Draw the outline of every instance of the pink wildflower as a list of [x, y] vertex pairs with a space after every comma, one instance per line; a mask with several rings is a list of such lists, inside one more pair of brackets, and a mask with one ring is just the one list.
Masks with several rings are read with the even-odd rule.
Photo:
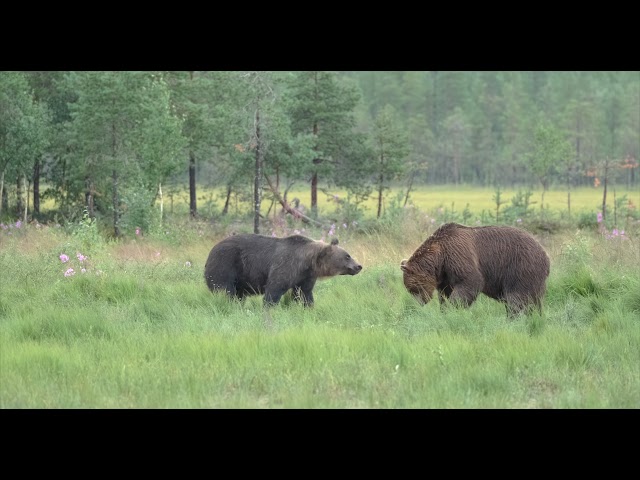
[[598, 212], [597, 215], [597, 222], [600, 223], [602, 222], [603, 218], [603, 216], [601, 212]]
[[140, 228], [138, 227], [136, 227], [135, 232], [136, 235], [140, 235]]
[[61, 254], [59, 257], [62, 263], [66, 263], [69, 259], [69, 257], [65, 254]]
[[69, 268], [66, 272], [65, 270], [64, 276], [67, 277], [71, 276], [75, 274], [75, 272], [73, 268]]
[[81, 254], [82, 253], [77, 253], [77, 257], [80, 262], [83, 262], [87, 257]]

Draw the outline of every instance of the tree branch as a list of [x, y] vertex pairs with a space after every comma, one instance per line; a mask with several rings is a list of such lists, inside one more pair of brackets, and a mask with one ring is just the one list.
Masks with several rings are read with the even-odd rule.
[[263, 174], [268, 184], [271, 191], [286, 212], [297, 218], [301, 220], [305, 223], [310, 223], [322, 227], [323, 224], [311, 218], [306, 216], [297, 210], [293, 209], [288, 202], [284, 200], [278, 191], [274, 186], [270, 178], [265, 174]]

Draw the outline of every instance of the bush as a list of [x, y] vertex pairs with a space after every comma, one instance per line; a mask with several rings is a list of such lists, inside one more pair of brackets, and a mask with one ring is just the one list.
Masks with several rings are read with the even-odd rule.
[[161, 233], [162, 221], [159, 208], [153, 205], [155, 194], [148, 191], [141, 187], [134, 190], [127, 191], [122, 197], [122, 201], [127, 206], [120, 220], [120, 225], [123, 231], [127, 231], [133, 234], [139, 235], [145, 233]]

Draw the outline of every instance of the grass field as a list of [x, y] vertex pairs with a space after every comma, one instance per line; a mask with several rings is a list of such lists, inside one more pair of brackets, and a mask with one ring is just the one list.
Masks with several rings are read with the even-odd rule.
[[[408, 203], [426, 212], [434, 212], [440, 209], [446, 209], [461, 212], [467, 207], [477, 217], [484, 211], [494, 212], [496, 208], [496, 189], [467, 186], [439, 185], [437, 186], [417, 186], [411, 191]], [[581, 187], [571, 191], [571, 206], [572, 214], [586, 213], [602, 211], [603, 187]], [[212, 211], [220, 211], [223, 204], [223, 189], [213, 190], [200, 188], [198, 192], [198, 208], [205, 215], [212, 205]], [[567, 190], [560, 188], [552, 188], [544, 194], [544, 208], [559, 214], [567, 213]], [[640, 188], [610, 187], [607, 194], [607, 209], [612, 211], [614, 207], [614, 199], [620, 200], [624, 195], [637, 209], [640, 204]], [[318, 208], [320, 216], [331, 216], [338, 206], [331, 195], [335, 195], [342, 199], [347, 199], [346, 191], [330, 190], [331, 196], [319, 190], [318, 195]], [[288, 192], [288, 199], [298, 198], [307, 209], [311, 205], [309, 186], [297, 185]], [[182, 189], [173, 196], [173, 207], [176, 212], [189, 212], [189, 199], [188, 190]], [[387, 208], [400, 195], [402, 206], [406, 189], [395, 187], [385, 192], [383, 207]], [[365, 217], [374, 218], [377, 212], [377, 196], [374, 194], [363, 203]], [[527, 189], [501, 189], [502, 208], [506, 207], [518, 193]], [[539, 209], [542, 202], [542, 189], [532, 189], [530, 200], [532, 209]], [[251, 211], [251, 200], [238, 202], [237, 207], [240, 212]], [[262, 211], [267, 211], [269, 203], [265, 202]], [[232, 210], [236, 205], [232, 202]]]
[[365, 267], [359, 275], [321, 280], [314, 290], [316, 306], [306, 310], [287, 297], [275, 308], [265, 311], [258, 296], [239, 303], [208, 291], [203, 278], [204, 263], [211, 246], [227, 233], [207, 222], [167, 226], [171, 235], [138, 237], [117, 242], [101, 240], [84, 230], [29, 224], [0, 229], [0, 407], [24, 409], [126, 408], [349, 409], [487, 409], [570, 408], [633, 409], [640, 408], [640, 240], [633, 232], [615, 237], [590, 229], [573, 229], [562, 233], [537, 235], [553, 261], [542, 314], [509, 321], [501, 304], [482, 296], [469, 310], [441, 310], [435, 300], [421, 308], [403, 287], [399, 265], [437, 225], [419, 224], [407, 216], [392, 227], [366, 232], [339, 231], [341, 244]]

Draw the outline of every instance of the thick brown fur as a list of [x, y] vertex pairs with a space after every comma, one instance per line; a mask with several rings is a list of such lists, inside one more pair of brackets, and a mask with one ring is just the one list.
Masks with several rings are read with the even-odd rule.
[[312, 291], [317, 279], [342, 275], [355, 275], [363, 268], [345, 250], [338, 246], [337, 238], [329, 244], [299, 235], [280, 238], [254, 234], [241, 234], [225, 238], [213, 247], [206, 262], [204, 276], [209, 289], [225, 291], [230, 295], [241, 299], [249, 295], [264, 294], [264, 305], [277, 304], [284, 293], [293, 288], [294, 298], [310, 307], [314, 301]]
[[432, 298], [433, 291], [437, 289], [441, 305], [447, 301], [467, 307], [475, 301], [478, 295], [482, 293], [505, 304], [508, 314], [511, 318], [523, 311], [527, 313], [534, 307], [540, 312], [550, 270], [549, 257], [538, 241], [526, 231], [514, 227], [498, 226], [469, 227], [454, 223], [448, 223], [437, 229], [413, 254], [408, 260], [401, 260], [401, 266], [405, 287], [420, 303], [425, 304]]

